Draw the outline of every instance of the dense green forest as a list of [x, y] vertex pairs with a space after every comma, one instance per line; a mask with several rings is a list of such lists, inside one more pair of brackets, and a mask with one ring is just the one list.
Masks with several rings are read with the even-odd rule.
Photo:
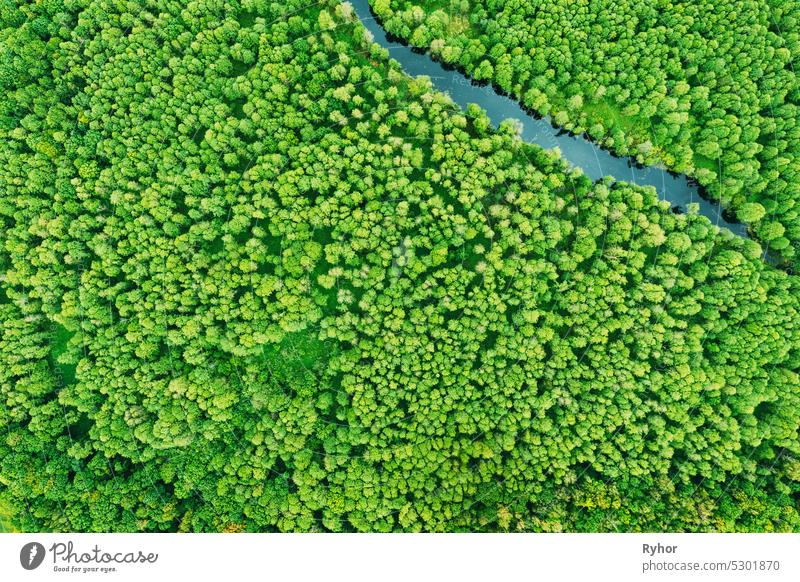
[[650, 190], [607, 180], [594, 183], [550, 152], [520, 142], [511, 122], [494, 129], [478, 107], [461, 112], [426, 79], [410, 80], [367, 35], [347, 5], [336, 2], [45, 0], [31, 4], [0, 0], [0, 503], [15, 528], [28, 531], [800, 531], [800, 279], [761, 261], [759, 244], [719, 229], [697, 213], [676, 214]]
[[371, 5], [389, 31], [417, 46], [429, 48], [434, 57], [462, 68], [478, 81], [490, 82], [542, 115], [550, 115], [555, 123], [577, 133], [584, 133], [617, 153], [634, 156], [648, 164], [659, 162], [673, 170], [694, 176], [710, 194], [735, 212], [764, 244], [790, 260], [795, 267], [800, 244], [800, 86], [800, 3], [796, 0], [447, 0], [372, 0]]

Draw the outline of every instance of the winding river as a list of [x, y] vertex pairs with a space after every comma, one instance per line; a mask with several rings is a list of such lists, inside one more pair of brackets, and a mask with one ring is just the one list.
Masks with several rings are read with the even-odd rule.
[[632, 159], [615, 156], [583, 137], [571, 135], [552, 126], [548, 118], [538, 119], [527, 112], [513, 99], [498, 93], [489, 85], [482, 86], [475, 84], [461, 72], [447, 69], [428, 54], [415, 51], [389, 37], [370, 9], [368, 0], [349, 0], [364, 27], [371, 32], [378, 44], [389, 51], [390, 56], [397, 61], [409, 76], [428, 76], [435, 88], [448, 94], [455, 103], [463, 108], [473, 102], [485, 110], [490, 120], [495, 126], [505, 119], [512, 118], [521, 122], [521, 138], [525, 141], [550, 149], [558, 147], [563, 158], [594, 181], [606, 175], [638, 185], [654, 186], [662, 200], [667, 200], [674, 207], [684, 210], [689, 203], [699, 204], [699, 213], [707, 217], [712, 223], [725, 228], [742, 237], [748, 237], [747, 225], [729, 222], [722, 216], [722, 206], [701, 197], [696, 186], [690, 183], [685, 175], [676, 175], [660, 168], [636, 164]]

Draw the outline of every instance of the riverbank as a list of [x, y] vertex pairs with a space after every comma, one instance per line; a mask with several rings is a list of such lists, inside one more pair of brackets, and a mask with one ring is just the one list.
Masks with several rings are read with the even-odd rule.
[[[493, 125], [497, 126], [504, 119], [517, 119], [521, 124], [520, 138], [524, 141], [549, 149], [557, 148], [563, 158], [572, 166], [579, 169], [594, 181], [606, 176], [640, 186], [653, 186], [661, 199], [668, 201], [675, 211], [685, 212], [690, 204], [697, 206], [699, 213], [721, 228], [726, 228], [737, 236], [751, 238], [748, 225], [737, 220], [730, 210], [708, 197], [706, 190], [694, 178], [660, 167], [643, 165], [634, 158], [619, 156], [594, 142], [587, 133], [578, 135], [556, 125], [553, 120], [520, 103], [498, 87], [489, 83], [476, 81], [459, 68], [440, 61], [428, 51], [409, 45], [384, 29], [368, 0], [351, 0], [354, 11], [364, 27], [372, 34], [374, 41], [389, 52], [391, 58], [397, 61], [406, 73], [413, 77], [427, 75], [435, 88], [448, 94], [453, 101], [464, 110], [472, 102], [485, 110]], [[781, 264], [781, 259], [764, 250], [764, 259], [774, 265]]]

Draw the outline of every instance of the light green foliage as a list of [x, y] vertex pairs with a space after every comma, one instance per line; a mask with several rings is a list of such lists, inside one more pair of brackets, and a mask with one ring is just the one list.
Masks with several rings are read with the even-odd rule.
[[591, 183], [550, 154], [519, 142], [512, 123], [493, 131], [480, 109], [460, 112], [425, 79], [410, 81], [339, 4], [174, 2], [115, 3], [85, 0], [2, 7], [5, 96], [0, 138], [0, 502], [21, 530], [158, 531], [797, 530], [800, 408], [798, 280], [761, 262], [757, 244], [720, 232], [701, 216], [672, 214], [651, 191], [611, 182]]

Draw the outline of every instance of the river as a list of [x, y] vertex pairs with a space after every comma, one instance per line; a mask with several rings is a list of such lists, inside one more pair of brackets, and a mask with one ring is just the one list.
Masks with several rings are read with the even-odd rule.
[[524, 141], [550, 149], [558, 147], [564, 159], [593, 180], [606, 176], [638, 185], [655, 187], [661, 199], [682, 210], [690, 203], [699, 204], [699, 212], [714, 224], [728, 229], [736, 235], [748, 238], [747, 225], [729, 222], [722, 215], [723, 208], [718, 204], [701, 197], [697, 187], [683, 175], [677, 175], [660, 168], [636, 164], [631, 158], [618, 157], [581, 136], [571, 135], [553, 126], [548, 118], [537, 118], [525, 111], [516, 100], [498, 93], [489, 85], [477, 85], [459, 71], [447, 69], [428, 54], [415, 51], [409, 47], [388, 37], [386, 32], [371, 11], [368, 0], [349, 0], [362, 24], [370, 31], [378, 44], [389, 51], [390, 56], [398, 62], [406, 73], [414, 77], [423, 75], [429, 77], [437, 90], [447, 93], [456, 104], [465, 109], [469, 103], [475, 103], [485, 110], [492, 123], [496, 126], [504, 119], [513, 118], [521, 123], [521, 137]]

